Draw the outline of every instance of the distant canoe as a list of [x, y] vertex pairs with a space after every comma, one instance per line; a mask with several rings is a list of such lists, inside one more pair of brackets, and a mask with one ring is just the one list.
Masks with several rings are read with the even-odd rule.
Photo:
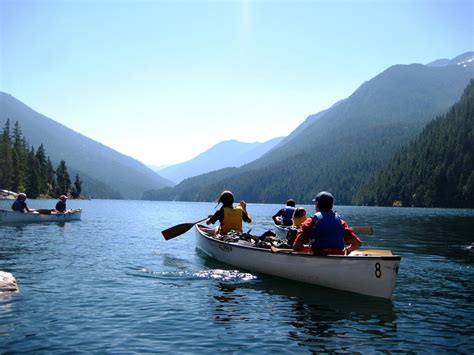
[[213, 237], [209, 229], [198, 224], [196, 228], [197, 242], [197, 248], [209, 256], [217, 260], [236, 267], [252, 271], [330, 288], [383, 298], [390, 298], [396, 283], [401, 257], [393, 254], [388, 250], [370, 250], [356, 251], [347, 256], [315, 256], [307, 254], [291, 253], [281, 248], [278, 252], [253, 246], [252, 243], [240, 240], [236, 242], [226, 242]]
[[[0, 209], [0, 224], [15, 223], [24, 223], [47, 222], [58, 222], [80, 220], [82, 210], [80, 209], [72, 210], [68, 212], [64, 213], [52, 213], [48, 210], [39, 210], [43, 213], [24, 213], [15, 211]], [[49, 211], [49, 213], [45, 213], [45, 211]]]

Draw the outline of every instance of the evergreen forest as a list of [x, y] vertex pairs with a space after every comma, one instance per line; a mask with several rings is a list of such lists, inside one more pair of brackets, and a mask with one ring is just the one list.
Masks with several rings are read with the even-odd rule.
[[387, 167], [377, 174], [358, 194], [355, 199], [355, 204], [389, 206], [474, 208], [474, 80], [471, 80], [459, 102], [452, 106], [448, 112], [429, 123], [417, 139], [399, 152], [390, 162]]
[[76, 174], [74, 183], [71, 181], [65, 161], [61, 160], [59, 164], [55, 169], [42, 144], [35, 150], [33, 146], [29, 148], [29, 143], [23, 135], [21, 128], [17, 120], [12, 130], [10, 127], [10, 120], [7, 120], [0, 137], [0, 189], [16, 192], [25, 192], [29, 198], [36, 198], [40, 197], [47, 198], [55, 198], [63, 194], [78, 198], [81, 194], [82, 186], [82, 182], [78, 174]]

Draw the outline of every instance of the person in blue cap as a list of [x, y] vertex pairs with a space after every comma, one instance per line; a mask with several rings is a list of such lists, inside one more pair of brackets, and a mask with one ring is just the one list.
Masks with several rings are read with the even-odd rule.
[[334, 199], [331, 193], [324, 191], [318, 193], [314, 199], [315, 203], [316, 212], [314, 216], [308, 219], [301, 225], [292, 248], [296, 251], [312, 253], [319, 256], [332, 255], [347, 255], [361, 246], [362, 242], [349, 226], [337, 213], [333, 211]]

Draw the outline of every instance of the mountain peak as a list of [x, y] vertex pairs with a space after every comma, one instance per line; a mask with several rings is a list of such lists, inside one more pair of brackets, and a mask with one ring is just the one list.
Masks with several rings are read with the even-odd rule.
[[443, 59], [438, 59], [427, 64], [425, 65], [433, 67], [449, 66], [458, 65], [466, 67], [468, 65], [472, 65], [474, 62], [474, 53], [473, 51], [469, 51], [451, 59], [441, 58]]

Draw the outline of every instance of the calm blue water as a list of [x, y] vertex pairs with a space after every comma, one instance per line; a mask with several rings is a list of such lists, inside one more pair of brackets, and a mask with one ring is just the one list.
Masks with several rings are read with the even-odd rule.
[[[39, 353], [131, 353], [154, 352], [191, 353], [227, 353], [394, 352], [474, 353], [474, 255], [465, 249], [474, 239], [474, 211], [462, 210], [372, 208], [339, 206], [338, 211], [351, 225], [372, 225], [375, 231], [374, 236], [362, 236], [365, 247], [391, 249], [402, 256], [398, 283], [391, 301], [330, 290], [236, 270], [202, 256], [196, 251], [193, 231], [169, 241], [163, 239], [159, 231], [176, 224], [198, 220], [213, 212], [216, 204], [200, 203], [93, 200], [89, 201], [69, 201], [68, 208], [83, 208], [82, 220], [63, 224], [36, 224], [0, 226], [0, 270], [12, 272], [16, 276], [20, 289], [18, 294], [0, 295], [0, 353], [32, 352]], [[254, 220], [250, 226], [257, 235], [271, 227], [270, 216], [282, 206], [249, 204], [248, 208]], [[52, 208], [55, 200], [28, 201], [31, 207]]]

